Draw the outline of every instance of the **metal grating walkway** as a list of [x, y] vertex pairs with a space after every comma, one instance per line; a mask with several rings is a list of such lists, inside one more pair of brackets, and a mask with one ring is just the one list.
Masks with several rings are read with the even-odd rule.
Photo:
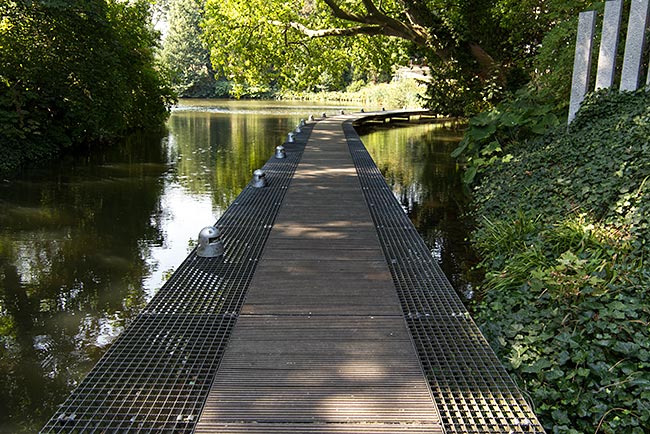
[[482, 433], [544, 433], [543, 429], [520, 391], [500, 363], [442, 271], [431, 255], [426, 245], [396, 199], [353, 127], [353, 120], [347, 120], [343, 126], [348, 142], [372, 216], [420, 361], [425, 372], [447, 433], [477, 434]]
[[319, 121], [312, 135], [277, 218], [252, 282], [244, 305], [196, 430], [196, 434], [270, 433], [394, 433], [443, 434], [440, 419], [409, 335], [392, 281], [363, 195], [340, 120]]
[[[265, 189], [246, 188], [218, 221], [227, 253], [221, 258], [199, 258], [192, 252], [144, 310], [123, 333], [42, 430], [47, 433], [97, 432], [102, 433], [353, 433], [544, 433], [538, 421], [479, 331], [394, 196], [351, 125], [359, 116], [344, 116], [308, 125], [295, 144], [287, 144], [287, 160], [270, 159], [264, 168], [270, 185]], [[304, 150], [313, 127], [319, 131]]]
[[147, 433], [190, 433], [194, 430], [240, 310], [248, 287], [284, 196], [299, 162], [313, 125], [307, 125], [293, 143], [284, 143], [288, 157], [279, 161], [272, 157], [263, 168], [271, 186], [263, 189], [247, 186], [217, 222], [226, 251], [221, 258], [203, 258], [191, 253], [136, 319], [132, 322], [44, 427], [42, 433], [79, 433], [83, 432], [112, 433], [132, 432]]

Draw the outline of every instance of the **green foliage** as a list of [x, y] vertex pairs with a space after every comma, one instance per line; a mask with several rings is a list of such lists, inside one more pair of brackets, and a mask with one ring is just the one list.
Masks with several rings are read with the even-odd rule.
[[467, 63], [471, 61], [451, 59], [434, 61], [431, 70], [431, 81], [426, 94], [427, 107], [440, 115], [456, 117], [466, 117], [485, 109], [489, 109], [494, 102], [500, 100], [503, 96], [503, 90], [496, 76], [492, 76], [489, 80], [482, 79], [476, 71], [469, 73]]
[[226, 80], [217, 80], [214, 85], [214, 90], [212, 96], [216, 98], [226, 98], [231, 96], [232, 92], [232, 87], [233, 89], [232, 83]]
[[[555, 51], [545, 50], [548, 59], [551, 53], [561, 52], [563, 58], [573, 55], [569, 44], [542, 42], [547, 32], [591, 5], [591, 1], [579, 0], [524, 1], [502, 0], [490, 1], [428, 0], [420, 2], [393, 0], [379, 2], [355, 0], [336, 2], [334, 10], [322, 0], [306, 2], [301, 0], [281, 1], [206, 0], [205, 16], [203, 23], [205, 44], [210, 47], [212, 62], [217, 73], [235, 82], [235, 89], [257, 86], [283, 91], [338, 91], [355, 81], [375, 82], [390, 76], [393, 65], [405, 65], [409, 59], [428, 64], [433, 72], [427, 96], [429, 107], [442, 115], [468, 116], [491, 107], [505, 96], [526, 84], [543, 62], [535, 65], [532, 60], [547, 44], [554, 47]], [[556, 75], [542, 68], [537, 73], [540, 85], [549, 87]], [[562, 34], [555, 30], [556, 41]]]
[[[602, 3], [583, 0], [553, 0], [541, 2], [537, 0], [497, 0], [493, 1], [461, 2], [451, 1], [426, 2], [428, 4], [442, 4], [457, 42], [446, 57], [438, 58], [426, 55], [433, 69], [434, 79], [428, 93], [430, 108], [440, 113], [455, 116], [470, 116], [489, 108], [534, 79], [535, 85], [554, 98], [555, 104], [562, 104], [568, 100], [567, 90], [571, 83], [565, 79], [571, 76], [578, 12], [593, 8], [602, 9]], [[490, 57], [481, 59], [465, 48], [478, 45]]]
[[0, 3], [0, 113], [0, 152], [6, 156], [0, 164], [0, 170], [7, 171], [27, 161], [38, 160], [56, 153], [62, 148], [112, 139], [135, 129], [160, 124], [166, 117], [172, 95], [162, 80], [153, 59], [157, 38], [149, 23], [149, 4], [145, 1], [122, 2], [115, 0], [37, 2], [17, 1]]
[[592, 432], [613, 433], [642, 433], [650, 431], [650, 307], [647, 291], [650, 280], [650, 269], [647, 262], [650, 234], [648, 184], [650, 173], [650, 95], [643, 90], [634, 93], [600, 92], [587, 98], [571, 130], [558, 129], [536, 138], [510, 146], [511, 161], [492, 164], [475, 191], [476, 215], [481, 217], [473, 238], [482, 255], [486, 279], [482, 287], [483, 301], [476, 306], [476, 318], [498, 354], [520, 383], [530, 393], [539, 417], [549, 432], [566, 433]]
[[523, 90], [516, 93], [513, 99], [502, 102], [492, 109], [478, 114], [470, 119], [468, 129], [457, 149], [452, 153], [453, 157], [462, 157], [466, 165], [463, 181], [467, 184], [472, 184], [476, 176], [497, 163], [510, 161], [513, 157], [511, 152], [513, 147], [522, 141], [530, 137], [542, 135], [559, 124], [556, 107], [550, 102], [550, 98], [542, 93]]
[[167, 15], [168, 30], [165, 38], [161, 55], [161, 60], [166, 69], [170, 71], [172, 76], [172, 86], [178, 96], [199, 98], [228, 96], [223, 94], [223, 88], [217, 86], [211, 65], [209, 51], [202, 42], [203, 31], [200, 27], [203, 13], [204, 0], [170, 0]]
[[[588, 10], [595, 10], [602, 14], [604, 7], [604, 2], [594, 1], [573, 1], [566, 4], [562, 7], [558, 6], [555, 10], [555, 23], [545, 34], [535, 57], [532, 62], [533, 70], [532, 79], [536, 86], [551, 94], [557, 103], [568, 106], [571, 88], [571, 79], [573, 67], [579, 13]], [[594, 64], [596, 60], [597, 50], [593, 50]]]
[[292, 22], [325, 26], [339, 24], [329, 14], [326, 6], [320, 2], [284, 1], [207, 0], [205, 10], [204, 39], [211, 51], [211, 58], [216, 72], [234, 83], [235, 96], [239, 96], [239, 89], [256, 88], [301, 91], [326, 91], [343, 90], [356, 76], [371, 79], [391, 70], [393, 64], [406, 61], [405, 42], [385, 37], [370, 37], [362, 35], [355, 38], [305, 38], [303, 34], [288, 24]]
[[[602, 10], [603, 3], [584, 0], [553, 0], [549, 2], [501, 0], [492, 5], [491, 12], [495, 27], [492, 32], [507, 40], [500, 43], [499, 49], [514, 49], [515, 53], [507, 61], [512, 63], [512, 68], [501, 72], [508, 74], [524, 74], [518, 77], [512, 77], [507, 81], [511, 86], [505, 89], [481, 89], [471, 101], [480, 109], [486, 110], [470, 119], [468, 131], [454, 155], [462, 158], [466, 164], [465, 183], [472, 184], [478, 175], [491, 168], [494, 164], [511, 160], [511, 147], [533, 137], [542, 135], [560, 123], [559, 119], [565, 118], [568, 105], [572, 70], [578, 17], [579, 12], [589, 9]], [[500, 99], [512, 90], [512, 86], [532, 78], [531, 83], [491, 109], [476, 104], [477, 100], [487, 102]], [[470, 105], [467, 113], [476, 113]]]
[[363, 83], [357, 82], [352, 83], [348, 88], [346, 92], [281, 92], [278, 96], [283, 99], [293, 100], [336, 101], [357, 103], [367, 108], [374, 108], [378, 109], [382, 107], [389, 109], [410, 108], [420, 108], [424, 103], [423, 95], [426, 90], [424, 85], [413, 79], [406, 79], [397, 82], [363, 85]]
[[572, 19], [560, 23], [548, 33], [544, 40], [542, 47], [538, 55], [534, 61], [536, 73], [533, 81], [540, 87], [552, 92], [557, 101], [565, 101], [568, 106], [571, 88], [571, 80], [573, 67], [578, 20], [578, 14]]

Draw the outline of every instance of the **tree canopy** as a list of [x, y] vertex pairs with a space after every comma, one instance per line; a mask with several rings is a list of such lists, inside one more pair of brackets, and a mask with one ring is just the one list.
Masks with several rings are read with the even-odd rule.
[[176, 0], [169, 3], [166, 13], [166, 21], [168, 26], [161, 54], [161, 59], [166, 68], [171, 72], [172, 84], [179, 97], [204, 97], [227, 96], [217, 92], [217, 88], [209, 52], [202, 40], [203, 31], [200, 27], [203, 15], [203, 0]]
[[[355, 32], [355, 27], [332, 15], [322, 2], [311, 1], [217, 0], [207, 0], [204, 25], [206, 41], [211, 50], [213, 65], [236, 84], [254, 86], [266, 85], [289, 88], [296, 90], [331, 90], [343, 88], [345, 82], [360, 78], [372, 79], [390, 72], [391, 65], [407, 59], [406, 44], [401, 40], [387, 37], [376, 32]], [[359, 36], [354, 38], [330, 37], [324, 36], [344, 36], [353, 34]]]
[[481, 102], [499, 98], [504, 92], [518, 88], [530, 79], [533, 60], [547, 31], [567, 17], [572, 17], [592, 2], [581, 0], [566, 1], [554, 0], [479, 0], [471, 2], [457, 0], [205, 0], [204, 37], [210, 49], [215, 68], [237, 83], [252, 85], [264, 83], [298, 89], [315, 89], [339, 86], [352, 75], [369, 75], [389, 71], [393, 65], [424, 58], [432, 69], [432, 81], [429, 94], [431, 106], [442, 113], [459, 114], [481, 110]]
[[158, 34], [153, 30], [150, 19], [150, 4], [144, 0], [123, 1], [115, 0], [6, 0], [0, 3], [0, 151], [5, 157], [0, 164], [0, 170], [14, 167], [26, 161], [38, 159], [72, 145], [112, 139], [134, 129], [158, 124], [165, 119], [172, 96], [154, 61], [154, 49], [158, 42]]

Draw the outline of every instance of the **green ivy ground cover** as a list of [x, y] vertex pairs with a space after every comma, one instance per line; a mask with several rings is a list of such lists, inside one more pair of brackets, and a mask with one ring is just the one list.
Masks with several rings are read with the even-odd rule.
[[632, 93], [603, 92], [588, 97], [569, 132], [564, 126], [508, 149], [511, 157], [497, 160], [483, 171], [475, 196], [477, 227], [473, 240], [485, 260], [482, 264], [486, 277], [481, 289], [483, 299], [476, 307], [476, 318], [494, 348], [522, 387], [528, 391], [541, 421], [550, 433], [650, 433], [650, 268], [648, 264], [650, 229], [650, 93], [640, 91]]

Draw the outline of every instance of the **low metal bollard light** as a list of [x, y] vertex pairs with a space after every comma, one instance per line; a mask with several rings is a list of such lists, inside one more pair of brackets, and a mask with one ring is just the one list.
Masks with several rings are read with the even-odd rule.
[[295, 129], [295, 133], [298, 134], [302, 132], [301, 126], [299, 125], [297, 125]]
[[300, 121], [299, 125], [301, 126], [301, 127], [306, 125], [306, 122], [304, 118], [301, 118]]
[[308, 118], [309, 120], [310, 121], [314, 121], [314, 115], [312, 114], [310, 114]]
[[216, 228], [212, 226], [208, 226], [203, 228], [200, 232], [198, 238], [198, 245], [196, 251], [196, 255], [202, 257], [217, 257], [224, 254], [224, 247], [220, 237], [220, 231]]
[[290, 143], [294, 143], [294, 134], [295, 133], [292, 132], [288, 133], [288, 135], [287, 142]]
[[284, 146], [280, 145], [275, 148], [275, 158], [278, 159], [282, 159], [286, 157], [286, 152]]
[[262, 188], [267, 186], [267, 182], [265, 172], [260, 169], [258, 169], [253, 172], [253, 186], [256, 188]]
[[322, 118], [327, 118], [327, 115], [324, 111], [322, 114]]

